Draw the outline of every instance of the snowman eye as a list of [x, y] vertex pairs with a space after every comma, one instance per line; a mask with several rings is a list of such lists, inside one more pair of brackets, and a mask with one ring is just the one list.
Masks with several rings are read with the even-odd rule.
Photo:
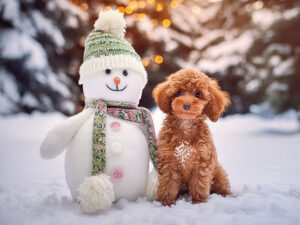
[[128, 71], [127, 70], [123, 70], [123, 75], [126, 76], [128, 75]]
[[110, 69], [106, 69], [105, 72], [106, 74], [110, 74], [111, 72], [111, 70]]

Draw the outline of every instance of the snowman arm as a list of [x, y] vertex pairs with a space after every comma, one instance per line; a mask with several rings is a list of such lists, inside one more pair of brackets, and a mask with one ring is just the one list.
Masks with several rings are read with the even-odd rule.
[[51, 159], [62, 153], [78, 130], [87, 119], [94, 113], [93, 109], [89, 108], [71, 117], [54, 127], [46, 136], [42, 142], [40, 149], [40, 153], [42, 158], [49, 159]]

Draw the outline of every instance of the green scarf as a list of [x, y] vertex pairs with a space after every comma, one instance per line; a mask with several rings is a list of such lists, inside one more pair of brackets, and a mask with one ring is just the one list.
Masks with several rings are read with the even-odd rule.
[[146, 127], [147, 135], [148, 146], [151, 159], [154, 167], [156, 168], [157, 159], [156, 154], [157, 149], [156, 146], [156, 138], [154, 129], [153, 122], [150, 111], [146, 108], [138, 107], [134, 104], [130, 103], [119, 102], [105, 101], [94, 99], [86, 99], [86, 108], [90, 107], [96, 109], [93, 124], [93, 156], [92, 163], [93, 167], [92, 171], [92, 175], [97, 175], [104, 172], [106, 164], [106, 140], [105, 136], [106, 122], [106, 115], [108, 114], [112, 116], [126, 120], [135, 122], [140, 123], [144, 123]]

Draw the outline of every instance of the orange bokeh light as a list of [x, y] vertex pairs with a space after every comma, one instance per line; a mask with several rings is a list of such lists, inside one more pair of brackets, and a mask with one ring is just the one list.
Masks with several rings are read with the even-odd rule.
[[147, 58], [143, 58], [142, 61], [144, 67], [147, 67], [149, 64], [149, 59]]
[[105, 10], [107, 11], [113, 8], [110, 6], [105, 6]]
[[80, 9], [84, 11], [86, 11], [88, 9], [88, 5], [86, 3], [82, 3], [81, 5], [80, 3]]
[[125, 11], [125, 9], [122, 5], [121, 7], [118, 7], [119, 12], [123, 13], [124, 15]]
[[159, 64], [163, 63], [163, 57], [159, 55], [156, 55], [154, 60], [155, 60], [156, 63]]
[[170, 6], [173, 8], [177, 8], [179, 4], [180, 3], [176, 0], [172, 0], [174, 1], [171, 1]]
[[165, 27], [169, 27], [171, 25], [171, 21], [169, 19], [165, 19], [162, 21], [162, 25]]
[[163, 9], [164, 8], [162, 3], [158, 3], [156, 7], [156, 11], [162, 11]]
[[146, 18], [146, 14], [142, 13], [141, 12], [138, 16], [139, 21], [140, 20], [144, 20]]
[[133, 11], [133, 9], [129, 6], [128, 5], [125, 9], [125, 11], [127, 14], [131, 14]]

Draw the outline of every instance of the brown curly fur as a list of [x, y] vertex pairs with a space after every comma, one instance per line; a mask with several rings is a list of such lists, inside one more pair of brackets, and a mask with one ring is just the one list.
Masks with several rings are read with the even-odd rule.
[[[220, 90], [217, 82], [211, 79], [203, 73], [197, 72], [193, 70], [181, 70], [171, 75], [167, 79], [167, 80], [156, 87], [153, 92], [154, 99], [159, 107], [167, 116], [160, 131], [157, 144], [158, 150], [158, 170], [159, 176], [158, 197], [158, 201], [165, 205], [170, 205], [175, 203], [177, 197], [182, 193], [189, 193], [192, 197], [192, 202], [197, 203], [206, 201], [210, 193], [216, 193], [225, 196], [231, 194], [229, 181], [226, 173], [218, 162], [215, 148], [210, 131], [205, 121], [207, 117], [212, 121], [216, 122], [224, 110], [230, 103], [227, 93]], [[187, 158], [184, 164], [179, 161], [175, 154], [176, 148], [183, 142], [192, 148], [191, 156]], [[190, 109], [184, 109], [184, 104], [190, 104]], [[200, 98], [195, 97], [196, 92], [200, 92]], [[178, 96], [178, 91], [181, 91], [180, 96]]]

